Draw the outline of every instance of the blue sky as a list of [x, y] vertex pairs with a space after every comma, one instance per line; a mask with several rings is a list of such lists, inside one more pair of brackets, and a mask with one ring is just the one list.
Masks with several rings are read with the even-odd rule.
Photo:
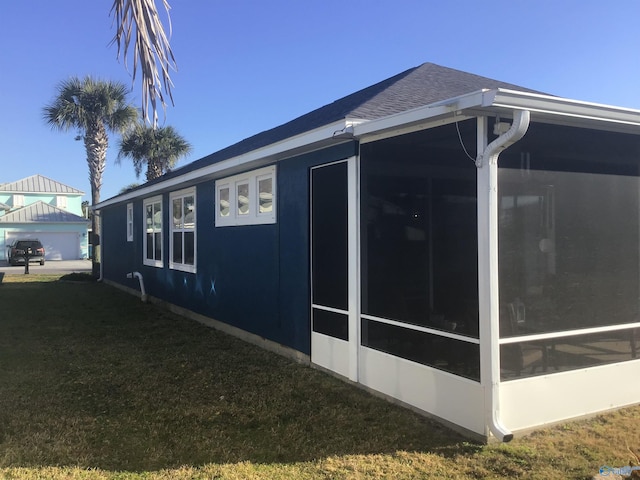
[[[191, 155], [179, 164], [185, 164], [259, 132], [278, 125], [353, 92], [427, 61], [570, 98], [640, 109], [640, 0], [562, 0], [512, 1], [448, 0], [349, 0], [271, 0], [267, 1], [171, 0], [172, 44], [179, 70], [173, 74], [175, 106], [167, 108], [166, 123], [176, 128], [194, 147]], [[36, 0], [29, 2], [3, 2], [0, 48], [0, 183], [39, 173], [90, 193], [83, 143], [74, 141], [75, 134], [54, 132], [42, 121], [42, 107], [54, 98], [58, 82], [73, 75], [107, 78], [131, 84], [131, 78], [109, 43], [114, 32], [109, 14], [111, 0]], [[117, 138], [112, 136], [101, 196], [103, 200], [116, 195], [121, 188], [136, 181], [133, 167], [126, 161], [116, 166]], [[130, 98], [139, 107], [141, 94], [137, 80]]]

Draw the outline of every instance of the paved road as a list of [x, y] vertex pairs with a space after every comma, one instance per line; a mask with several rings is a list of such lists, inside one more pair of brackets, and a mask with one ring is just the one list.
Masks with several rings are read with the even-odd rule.
[[[57, 261], [52, 260], [44, 262], [46, 264], [42, 266], [36, 263], [30, 263], [29, 270], [31, 274], [66, 274], [74, 272], [91, 272], [92, 265], [90, 260], [79, 260]], [[24, 274], [24, 265], [9, 266], [6, 260], [0, 260], [0, 272], [7, 275], [18, 274]]]

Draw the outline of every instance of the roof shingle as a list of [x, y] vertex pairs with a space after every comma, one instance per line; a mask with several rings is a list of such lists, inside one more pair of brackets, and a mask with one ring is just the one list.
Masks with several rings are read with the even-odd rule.
[[144, 185], [153, 184], [227, 159], [232, 158], [344, 119], [373, 120], [480, 90], [502, 88], [534, 93], [542, 93], [524, 87], [429, 63], [425, 63], [342, 98], [272, 129], [264, 131], [168, 173]]

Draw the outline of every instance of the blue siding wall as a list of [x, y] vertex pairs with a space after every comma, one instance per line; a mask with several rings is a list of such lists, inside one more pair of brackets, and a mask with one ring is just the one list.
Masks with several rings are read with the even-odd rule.
[[277, 177], [277, 223], [265, 225], [214, 227], [214, 216], [215, 181], [209, 181], [196, 184], [197, 194], [197, 274], [168, 269], [169, 242], [168, 213], [168, 192], [163, 195], [164, 268], [143, 266], [143, 244], [144, 224], [142, 199], [134, 201], [134, 242], [126, 242], [126, 202], [106, 208], [102, 211], [103, 227], [104, 277], [115, 282], [138, 289], [137, 281], [126, 279], [126, 272], [139, 271], [143, 274], [147, 292], [151, 295], [306, 353], [310, 354], [309, 219], [309, 169], [313, 166], [346, 158], [356, 153], [356, 143], [349, 143], [278, 162]]

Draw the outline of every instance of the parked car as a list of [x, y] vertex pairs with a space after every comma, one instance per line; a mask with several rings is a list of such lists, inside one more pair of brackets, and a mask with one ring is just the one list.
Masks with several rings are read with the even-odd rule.
[[24, 263], [25, 259], [25, 250], [30, 248], [31, 250], [29, 257], [29, 262], [37, 262], [41, 265], [45, 265], [45, 250], [41, 242], [36, 239], [21, 239], [14, 241], [14, 243], [8, 247], [8, 261], [10, 265], [16, 265], [19, 263]]

